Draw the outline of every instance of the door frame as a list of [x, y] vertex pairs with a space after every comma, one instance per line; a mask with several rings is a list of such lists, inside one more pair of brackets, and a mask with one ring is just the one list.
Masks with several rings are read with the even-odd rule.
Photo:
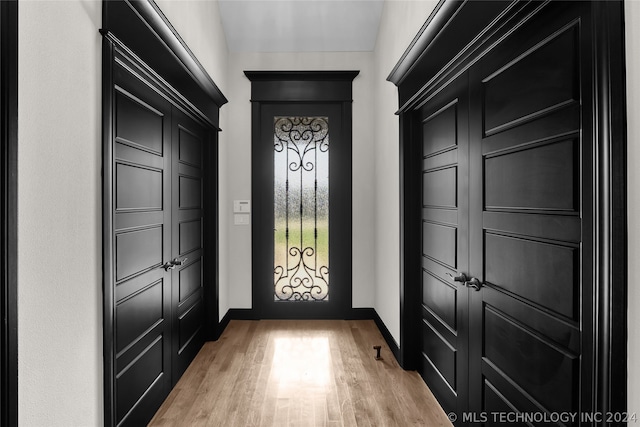
[[218, 219], [217, 132], [222, 131], [219, 127], [219, 108], [228, 101], [153, 0], [106, 0], [102, 2], [103, 20], [100, 32], [103, 37], [102, 62], [102, 78], [103, 214], [103, 333], [104, 423], [108, 426], [115, 425], [116, 419], [114, 346], [115, 348], [114, 251], [112, 240], [113, 230], [113, 216], [114, 172], [112, 167], [114, 156], [112, 147], [114, 118], [113, 91], [114, 84], [113, 65], [117, 60], [133, 72], [141, 81], [202, 125], [211, 129], [213, 136], [204, 150], [203, 165], [211, 165], [203, 170], [204, 218], [203, 241], [211, 243], [204, 248], [204, 256], [211, 260], [203, 269], [205, 340], [216, 340], [221, 332], [219, 320], [218, 229]]
[[[594, 201], [592, 208], [594, 223], [592, 234], [595, 238], [593, 266], [595, 279], [591, 323], [592, 335], [584, 338], [592, 341], [594, 352], [590, 356], [595, 362], [589, 372], [594, 395], [588, 404], [593, 412], [625, 412], [627, 405], [627, 256], [626, 99], [624, 41], [624, 13], [622, 1], [588, 2], [592, 15], [599, 17], [591, 23], [593, 62], [591, 66], [591, 76], [594, 161], [593, 167]], [[485, 5], [481, 2], [441, 1], [388, 77], [398, 87], [400, 126], [400, 301], [401, 307], [400, 330], [400, 363], [406, 369], [416, 369], [418, 351], [417, 306], [414, 301], [419, 300], [420, 267], [420, 199], [419, 150], [411, 143], [420, 132], [415, 111], [458, 75], [466, 70], [520, 23], [533, 17], [550, 4], [515, 0]]]
[[295, 108], [296, 105], [333, 105], [339, 109], [341, 118], [340, 149], [340, 165], [352, 164], [352, 82], [360, 71], [245, 71], [245, 75], [252, 83], [251, 93], [252, 111], [252, 198], [252, 318], [302, 318], [310, 316], [314, 318], [331, 318], [338, 319], [350, 317], [352, 305], [352, 288], [351, 284], [352, 272], [352, 230], [351, 226], [352, 212], [351, 198], [352, 190], [351, 168], [347, 171], [335, 171], [330, 167], [331, 182], [340, 181], [340, 220], [330, 225], [330, 235], [341, 235], [341, 244], [331, 249], [330, 255], [331, 259], [347, 260], [338, 264], [340, 269], [337, 275], [348, 279], [348, 288], [340, 289], [336, 294], [339, 299], [328, 311], [321, 313], [301, 304], [314, 304], [305, 302], [290, 302], [293, 306], [281, 313], [277, 313], [264, 306], [266, 292], [260, 287], [261, 277], [260, 260], [265, 258], [261, 250], [264, 243], [261, 234], [260, 219], [269, 209], [261, 204], [261, 183], [274, 178], [266, 176], [264, 169], [256, 166], [264, 162], [261, 130], [263, 126], [261, 119], [264, 110], [273, 107], [278, 108], [285, 106]]
[[0, 1], [0, 98], [2, 115], [0, 117], [0, 162], [2, 162], [2, 175], [0, 179], [1, 226], [2, 242], [0, 265], [0, 316], [2, 320], [2, 342], [0, 342], [0, 425], [15, 426], [18, 422], [18, 336], [17, 295], [17, 201], [18, 99], [18, 0]]

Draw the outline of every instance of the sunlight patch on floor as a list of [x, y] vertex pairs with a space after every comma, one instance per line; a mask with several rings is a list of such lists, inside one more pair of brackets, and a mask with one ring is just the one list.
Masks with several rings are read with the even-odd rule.
[[279, 337], [274, 339], [274, 356], [270, 380], [276, 382], [279, 390], [288, 390], [292, 388], [304, 389], [310, 387], [328, 387], [332, 376], [330, 347], [328, 337]]

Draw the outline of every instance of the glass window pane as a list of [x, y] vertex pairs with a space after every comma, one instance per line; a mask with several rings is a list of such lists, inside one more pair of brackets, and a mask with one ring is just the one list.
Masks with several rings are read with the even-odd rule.
[[329, 136], [328, 117], [274, 117], [274, 301], [329, 301], [329, 254], [328, 250], [329, 222]]

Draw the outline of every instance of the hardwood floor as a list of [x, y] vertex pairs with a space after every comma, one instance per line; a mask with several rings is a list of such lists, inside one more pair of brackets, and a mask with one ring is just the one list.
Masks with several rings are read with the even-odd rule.
[[[263, 320], [259, 321], [231, 321], [219, 341], [206, 343], [151, 421], [150, 426], [433, 426], [451, 426], [449, 420], [417, 373], [401, 370], [373, 321], [299, 321]], [[374, 345], [382, 345], [381, 360], [375, 360]]]

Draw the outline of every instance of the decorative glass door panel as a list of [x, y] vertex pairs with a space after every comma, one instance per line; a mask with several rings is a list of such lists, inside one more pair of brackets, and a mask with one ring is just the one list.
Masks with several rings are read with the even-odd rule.
[[[309, 74], [303, 73], [291, 85], [266, 81], [264, 72], [248, 73], [260, 81], [251, 81], [256, 90], [252, 114], [252, 306], [256, 317], [266, 319], [341, 319], [349, 316], [352, 304], [352, 178], [351, 109], [350, 92], [330, 95], [345, 96], [346, 101], [319, 102], [305, 101], [304, 96], [316, 95], [326, 97], [327, 87], [349, 88], [351, 84], [339, 80], [337, 75], [331, 73], [329, 81], [314, 82]], [[300, 87], [308, 87], [298, 101], [278, 100], [278, 96], [289, 96]], [[273, 102], [264, 101], [265, 97], [277, 97]], [[284, 77], [289, 78], [296, 72], [287, 72]], [[353, 79], [353, 72], [346, 77]], [[269, 88], [264, 94], [260, 91]]]
[[329, 301], [329, 117], [289, 117], [275, 116], [273, 121], [274, 163], [274, 301]]

